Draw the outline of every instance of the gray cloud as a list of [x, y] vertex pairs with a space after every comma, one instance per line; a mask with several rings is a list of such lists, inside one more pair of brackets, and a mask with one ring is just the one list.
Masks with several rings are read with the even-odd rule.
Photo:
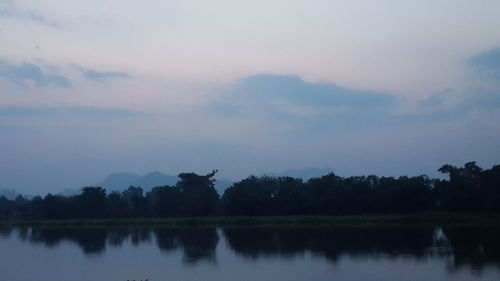
[[[386, 93], [351, 89], [328, 83], [309, 83], [293, 75], [281, 75], [264, 74], [252, 76], [241, 80], [228, 92], [224, 99], [210, 106], [210, 112], [230, 118], [241, 118], [257, 120], [263, 124], [278, 122], [291, 126], [291, 131], [297, 136], [307, 134], [337, 134], [348, 131], [378, 128], [391, 128], [453, 121], [474, 110], [496, 108], [500, 107], [500, 92], [481, 90], [476, 91], [447, 89], [415, 104]], [[405, 107], [415, 108], [406, 112]]]
[[499, 70], [500, 68], [500, 46], [499, 48], [495, 48], [478, 54], [469, 59], [469, 61], [472, 65], [486, 68]]
[[213, 112], [229, 117], [262, 118], [271, 122], [276, 121], [288, 123], [305, 130], [320, 132], [330, 132], [334, 130], [350, 130], [377, 124], [386, 124], [391, 122], [392, 112], [399, 103], [397, 98], [389, 94], [377, 92], [351, 89], [328, 83], [309, 83], [296, 76], [288, 75], [261, 74], [242, 79], [223, 100], [213, 105], [210, 109]]
[[121, 78], [123, 79], [132, 77], [127, 73], [123, 72], [110, 72], [100, 71], [78, 67], [76, 68], [80, 71], [81, 71], [86, 78], [97, 82], [104, 82], [111, 79]]
[[307, 106], [363, 108], [365, 109], [386, 107], [394, 104], [395, 100], [393, 96], [383, 93], [368, 91], [348, 89], [331, 83], [309, 83], [304, 81], [298, 77], [293, 75], [284, 75], [260, 74], [243, 79], [236, 90], [236, 94], [246, 96], [254, 100], [263, 101], [275, 98], [282, 98], [298, 104]]
[[416, 105], [427, 113], [407, 114], [403, 120], [416, 120], [435, 121], [450, 120], [464, 115], [469, 112], [476, 110], [487, 110], [500, 108], [500, 84], [498, 84], [500, 77], [500, 48], [494, 48], [474, 55], [466, 60], [466, 67], [471, 71], [467, 75], [466, 84], [460, 88], [449, 88], [437, 93], [433, 94], [427, 98], [418, 102]]
[[0, 76], [16, 84], [23, 86], [27, 86], [26, 80], [32, 80], [37, 86], [47, 86], [51, 85], [61, 87], [71, 87], [71, 83], [69, 79], [63, 76], [57, 75], [48, 74], [43, 71], [39, 66], [29, 63], [24, 63], [17, 65], [8, 63], [0, 60]]
[[493, 49], [478, 54], [469, 59], [468, 62], [470, 66], [480, 71], [491, 78], [496, 79], [500, 79], [500, 47]]
[[462, 107], [470, 109], [475, 108], [483, 108], [485, 109], [500, 108], [500, 46], [477, 54], [467, 60], [468, 65], [473, 72], [469, 78], [470, 88], [466, 89], [465, 100], [462, 105]]
[[0, 18], [10, 18], [30, 21], [47, 26], [55, 28], [61, 28], [61, 25], [57, 22], [53, 20], [48, 19], [42, 15], [38, 12], [33, 10], [24, 10], [18, 9], [12, 1], [5, 1], [4, 4], [0, 3]]

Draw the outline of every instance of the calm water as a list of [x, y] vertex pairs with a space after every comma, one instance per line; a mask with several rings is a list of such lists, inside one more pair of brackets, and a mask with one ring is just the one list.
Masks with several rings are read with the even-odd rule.
[[116, 280], [120, 281], [133, 280], [165, 281], [170, 280], [271, 280], [368, 280], [381, 281], [404, 280], [500, 280], [500, 228], [462, 228], [452, 227], [422, 228], [412, 227], [264, 228], [260, 227], [198, 228], [122, 228], [0, 228], [0, 281]]

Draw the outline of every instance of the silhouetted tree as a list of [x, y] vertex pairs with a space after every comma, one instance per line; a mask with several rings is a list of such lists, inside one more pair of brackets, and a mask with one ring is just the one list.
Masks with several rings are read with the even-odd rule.
[[440, 205], [443, 209], [453, 211], [476, 211], [480, 209], [479, 203], [480, 181], [480, 177], [482, 169], [475, 164], [475, 162], [468, 162], [462, 167], [456, 167], [448, 164], [441, 167], [438, 171], [449, 175], [449, 181], [442, 181], [437, 184], [437, 193], [439, 191]]
[[14, 203], [5, 197], [4, 196], [0, 196], [0, 219], [4, 219], [11, 218], [14, 206]]
[[304, 182], [300, 179], [288, 177], [251, 176], [236, 183], [225, 191], [221, 199], [214, 188], [216, 170], [206, 175], [200, 175], [193, 173], [181, 173], [179, 182], [174, 186], [163, 186], [155, 187], [145, 195], [142, 188], [133, 186], [122, 192], [113, 192], [106, 196], [106, 190], [100, 187], [83, 187], [80, 195], [67, 197], [48, 193], [44, 198], [37, 196], [30, 200], [22, 196], [17, 196], [14, 201], [0, 196], [0, 219], [66, 219], [71, 218], [140, 217], [210, 216], [219, 214], [228, 215], [333, 215], [372, 213], [398, 213], [440, 210], [477, 212], [484, 211], [500, 212], [500, 164], [484, 171], [474, 162], [467, 162], [462, 168], [444, 164], [438, 171], [450, 175], [448, 180], [430, 179], [426, 176], [409, 177], [405, 176], [399, 177], [356, 176], [344, 178], [332, 173]]
[[130, 207], [126, 201], [124, 200], [122, 194], [119, 192], [115, 191], [110, 193], [107, 197], [107, 208], [109, 216], [117, 218], [122, 218], [129, 217], [130, 215]]
[[77, 206], [76, 207], [74, 198], [61, 196], [62, 195], [53, 195], [49, 193], [44, 197], [42, 204], [42, 209], [43, 217], [47, 219], [63, 219], [75, 217], [75, 210], [79, 209], [83, 210]]
[[143, 188], [131, 186], [121, 194], [124, 196], [122, 197], [127, 203], [129, 207], [130, 212], [130, 216], [137, 217], [146, 217], [148, 214], [148, 203], [146, 199], [143, 194]]
[[106, 192], [104, 188], [98, 187], [82, 187], [82, 192], [78, 197], [78, 202], [80, 214], [81, 217], [90, 218], [95, 218], [106, 217], [107, 215]]
[[177, 176], [181, 179], [177, 184], [177, 188], [179, 189], [181, 199], [180, 214], [186, 216], [203, 216], [215, 214], [219, 197], [219, 196], [214, 187], [214, 175], [218, 172], [215, 170], [204, 176], [193, 173], [182, 173]]
[[154, 216], [165, 217], [180, 216], [181, 199], [181, 195], [180, 188], [167, 186], [163, 186], [161, 187], [154, 187], [150, 193], [148, 193], [149, 201], [151, 205], [151, 210]]
[[479, 203], [483, 211], [500, 211], [500, 165], [495, 165], [491, 169], [483, 171], [481, 174], [480, 183], [480, 193], [481, 197]]

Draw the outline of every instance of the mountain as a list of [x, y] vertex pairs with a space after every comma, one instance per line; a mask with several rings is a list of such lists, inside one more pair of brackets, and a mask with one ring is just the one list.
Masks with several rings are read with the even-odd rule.
[[265, 175], [280, 177], [287, 177], [300, 178], [304, 180], [309, 180], [310, 178], [314, 178], [323, 176], [331, 172], [333, 172], [333, 169], [329, 167], [324, 167], [320, 168], [316, 167], [309, 167], [311, 168], [297, 169], [287, 170], [280, 173], [275, 173], [267, 174]]
[[140, 177], [131, 184], [127, 186], [125, 186], [125, 189], [129, 187], [130, 185], [139, 186], [143, 188], [145, 190], [149, 190], [157, 186], [163, 186], [167, 185], [172, 186], [176, 184], [179, 179], [177, 176], [174, 176], [161, 173], [162, 172], [154, 171], [156, 172], [149, 173], [141, 177]]
[[[144, 175], [140, 175], [131, 173], [118, 173], [110, 174], [100, 182], [89, 186], [101, 186], [109, 191], [124, 191], [130, 186], [137, 186], [142, 188], [146, 192], [157, 186], [173, 186], [178, 182], [179, 178], [176, 176], [166, 174], [156, 171]], [[287, 176], [297, 178], [301, 178], [305, 180], [316, 177], [320, 177], [334, 171], [329, 167], [317, 168], [316, 166], [311, 168], [288, 170], [278, 173], [270, 173], [265, 175], [280, 177]], [[233, 185], [233, 181], [222, 179], [216, 179], [214, 186], [217, 192], [222, 196], [225, 190]], [[80, 194], [80, 189], [66, 189], [59, 194], [66, 196], [70, 196]]]
[[123, 190], [127, 188], [135, 182], [141, 178], [141, 176], [139, 175], [128, 173], [114, 173], [116, 174], [111, 174], [107, 176], [104, 180], [96, 184], [92, 185], [93, 186], [98, 186], [103, 187], [109, 190]]
[[12, 189], [11, 190], [7, 189], [0, 189], [0, 197], [2, 197], [2, 196], [10, 200], [14, 200], [16, 197], [20, 195], [27, 199], [31, 199], [35, 196], [31, 195], [23, 194], [19, 193]]
[[[148, 191], [157, 186], [166, 186], [164, 185], [174, 186], [178, 182], [179, 178], [176, 176], [169, 175], [156, 171], [142, 176], [140, 175], [128, 173], [118, 173], [109, 175], [102, 181], [96, 184], [92, 184], [91, 186], [97, 186], [102, 187], [110, 191], [124, 191], [130, 186], [137, 186], [143, 188], [143, 190]], [[225, 190], [234, 183], [232, 181], [221, 179], [222, 180], [217, 179], [215, 183], [215, 188], [221, 196]], [[80, 191], [72, 190], [65, 190], [64, 192], [69, 195], [73, 195], [71, 191], [76, 191], [76, 195]]]
[[[136, 174], [128, 173], [115, 173], [107, 176], [100, 182], [95, 184], [91, 184], [87, 186], [103, 187], [109, 191], [122, 191], [126, 189], [131, 185], [138, 186], [134, 183], [142, 178], [142, 176]], [[67, 196], [71, 196], [80, 194], [82, 188], [67, 188], [60, 192], [59, 195]]]
[[0, 189], [0, 197], [4, 196], [5, 197], [10, 200], [14, 200], [19, 194], [13, 190], [5, 189]]

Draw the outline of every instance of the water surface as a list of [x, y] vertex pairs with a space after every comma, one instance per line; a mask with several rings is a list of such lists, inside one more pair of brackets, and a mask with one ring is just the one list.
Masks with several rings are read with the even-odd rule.
[[381, 227], [243, 227], [209, 228], [189, 227], [182, 228], [160, 227], [88, 227], [72, 228], [34, 227], [0, 228], [0, 281], [62, 280], [147, 280], [151, 281], [182, 280], [369, 280], [377, 281], [416, 280], [500, 280], [500, 228], [379, 226]]

